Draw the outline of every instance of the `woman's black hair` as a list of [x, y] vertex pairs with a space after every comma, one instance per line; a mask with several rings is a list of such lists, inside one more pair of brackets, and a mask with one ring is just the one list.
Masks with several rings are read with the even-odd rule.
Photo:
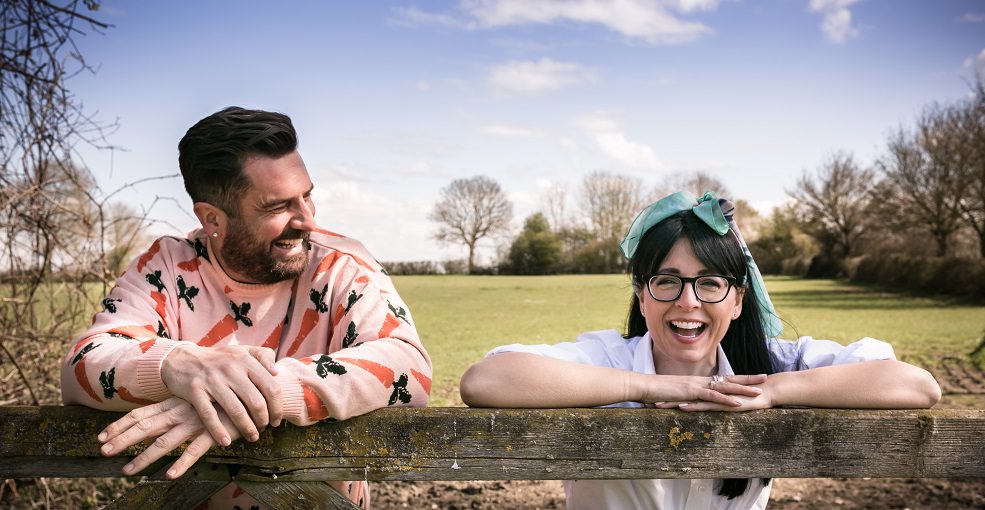
[[[716, 273], [736, 278], [736, 285], [744, 289], [742, 304], [743, 311], [737, 319], [732, 320], [721, 342], [721, 346], [735, 374], [771, 374], [775, 372], [771, 364], [766, 341], [766, 335], [759, 311], [758, 297], [753, 286], [749, 283], [751, 278], [743, 251], [735, 235], [729, 232], [721, 236], [714, 232], [689, 209], [667, 218], [650, 229], [643, 235], [633, 256], [629, 261], [628, 270], [631, 276], [634, 292], [627, 320], [626, 339], [647, 334], [647, 325], [640, 309], [640, 298], [650, 277], [657, 272], [669, 252], [678, 240], [683, 238], [689, 241], [696, 256], [706, 268]], [[748, 486], [749, 479], [724, 479], [718, 494], [731, 499], [744, 493]], [[764, 477], [763, 484], [768, 484], [770, 479]]]

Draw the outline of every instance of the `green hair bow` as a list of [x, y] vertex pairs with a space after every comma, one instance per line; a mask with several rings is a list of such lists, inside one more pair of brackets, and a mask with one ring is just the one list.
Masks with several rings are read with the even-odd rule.
[[726, 235], [731, 229], [740, 245], [747, 262], [748, 281], [753, 286], [758, 297], [759, 310], [765, 332], [767, 337], [778, 337], [782, 330], [782, 324], [771, 302], [760, 272], [733, 219], [734, 206], [729, 201], [717, 198], [715, 194], [708, 191], [694, 203], [681, 192], [675, 193], [661, 199], [642, 210], [633, 221], [625, 237], [620, 245], [623, 254], [628, 258], [632, 258], [636, 251], [643, 235], [651, 228], [662, 221], [683, 211], [691, 211], [713, 231], [719, 235]]

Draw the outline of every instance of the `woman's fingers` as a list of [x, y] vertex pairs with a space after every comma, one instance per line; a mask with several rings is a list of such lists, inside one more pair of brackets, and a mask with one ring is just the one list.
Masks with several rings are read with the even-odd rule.
[[724, 394], [754, 397], [759, 395], [762, 393], [762, 389], [756, 386], [750, 386], [743, 384], [728, 382], [724, 382], [714, 386], [714, 391]]
[[725, 377], [725, 381], [728, 382], [744, 385], [757, 385], [766, 382], [767, 378], [767, 374], [759, 374], [755, 375], [733, 375]]

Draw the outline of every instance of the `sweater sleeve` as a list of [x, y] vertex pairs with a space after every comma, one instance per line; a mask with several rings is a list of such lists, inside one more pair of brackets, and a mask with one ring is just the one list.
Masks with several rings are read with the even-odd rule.
[[174, 280], [166, 262], [168, 256], [165, 244], [183, 242], [172, 238], [162, 238], [155, 241], [148, 251], [134, 260], [102, 302], [103, 310], [94, 315], [91, 326], [76, 339], [61, 364], [61, 387], [64, 404], [79, 404], [105, 410], [123, 411], [162, 400], [171, 396], [160, 377], [160, 367], [164, 359], [179, 342], [171, 339], [168, 332], [174, 330], [170, 320], [176, 313], [169, 284]]
[[[342, 420], [388, 406], [426, 406], [429, 399], [432, 371], [431, 362], [419, 338], [410, 313], [381, 267], [365, 254], [361, 257], [355, 254], [336, 252], [324, 258], [334, 257], [332, 265], [322, 274], [317, 272], [312, 279], [309, 303], [301, 319], [301, 332], [310, 329], [328, 337], [328, 341], [308, 338], [297, 340], [290, 345], [284, 358], [278, 361], [278, 380], [282, 387], [285, 418], [295, 424], [304, 425], [328, 418]], [[322, 352], [295, 357], [302, 344], [328, 344]], [[323, 301], [319, 297], [331, 295]]]

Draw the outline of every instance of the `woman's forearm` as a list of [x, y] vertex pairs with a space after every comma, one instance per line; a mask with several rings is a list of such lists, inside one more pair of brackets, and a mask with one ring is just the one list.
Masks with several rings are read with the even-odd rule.
[[473, 365], [461, 376], [460, 391], [463, 402], [470, 406], [487, 407], [548, 408], [553, 407], [591, 407], [632, 400], [632, 379], [636, 374], [625, 370], [575, 363], [527, 353], [505, 353], [488, 357]]
[[790, 405], [816, 407], [849, 408], [902, 409], [931, 407], [941, 399], [941, 389], [932, 375], [925, 370], [906, 363], [893, 360], [880, 360], [824, 367], [796, 372], [786, 372], [770, 375], [765, 384], [775, 406]]

